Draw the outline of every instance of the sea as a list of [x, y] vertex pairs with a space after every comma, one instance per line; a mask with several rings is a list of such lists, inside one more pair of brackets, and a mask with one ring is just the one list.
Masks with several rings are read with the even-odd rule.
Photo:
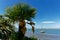
[[[35, 29], [35, 32], [36, 34], [41, 32], [41, 30], [43, 30], [45, 33], [52, 34], [60, 35], [60, 29], [39, 29]], [[28, 29], [27, 32], [32, 32], [32, 30], [30, 29]]]
[[[33, 37], [35, 37], [39, 40], [60, 40], [60, 29], [35, 29], [35, 30], [34, 34], [31, 29], [29, 29], [27, 30], [25, 35], [29, 37], [35, 36]], [[42, 30], [46, 33], [41, 33], [41, 31]]]

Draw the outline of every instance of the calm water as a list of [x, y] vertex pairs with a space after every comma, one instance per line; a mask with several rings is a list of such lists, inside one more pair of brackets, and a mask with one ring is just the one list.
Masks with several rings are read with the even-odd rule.
[[[60, 29], [43, 29], [43, 31], [49, 34], [55, 34], [59, 35], [60, 33]], [[35, 33], [38, 33], [38, 35], [41, 31], [41, 29], [35, 29]], [[32, 32], [32, 30], [30, 29], [28, 29], [27, 32]]]
[[28, 29], [27, 33], [26, 31], [26, 36], [31, 37], [31, 36], [35, 36], [39, 39], [37, 40], [60, 40], [60, 29], [44, 29], [42, 30], [46, 33], [41, 33], [41, 29], [36, 29], [34, 35], [31, 29]]

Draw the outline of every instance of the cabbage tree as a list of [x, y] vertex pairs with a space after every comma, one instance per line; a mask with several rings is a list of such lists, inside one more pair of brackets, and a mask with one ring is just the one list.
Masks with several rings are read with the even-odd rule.
[[[18, 4], [17, 4], [12, 7], [8, 8], [7, 8], [5, 16], [6, 16], [11, 19], [14, 21], [12, 22], [19, 22], [19, 27], [18, 32], [19, 36], [18, 34], [18, 40], [20, 38], [22, 40], [22, 38], [23, 38], [26, 31], [26, 23], [30, 25], [31, 25], [33, 33], [34, 33], [34, 27], [35, 23], [33, 21], [32, 23], [32, 18], [34, 18], [36, 13], [36, 12], [35, 8], [32, 7], [26, 4], [22, 3]], [[25, 22], [25, 20], [26, 20], [26, 21]]]

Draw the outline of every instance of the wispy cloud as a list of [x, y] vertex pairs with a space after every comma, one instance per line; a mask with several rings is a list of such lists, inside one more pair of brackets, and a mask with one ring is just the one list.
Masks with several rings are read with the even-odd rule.
[[53, 21], [44, 21], [41, 23], [56, 23]]

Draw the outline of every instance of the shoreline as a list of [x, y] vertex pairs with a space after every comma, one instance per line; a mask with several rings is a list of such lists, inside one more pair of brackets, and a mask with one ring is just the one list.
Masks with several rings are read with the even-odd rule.
[[60, 35], [52, 34], [44, 33], [36, 34], [30, 33], [26, 33], [26, 36], [30, 37], [34, 36], [35, 37], [39, 40], [60, 40]]

